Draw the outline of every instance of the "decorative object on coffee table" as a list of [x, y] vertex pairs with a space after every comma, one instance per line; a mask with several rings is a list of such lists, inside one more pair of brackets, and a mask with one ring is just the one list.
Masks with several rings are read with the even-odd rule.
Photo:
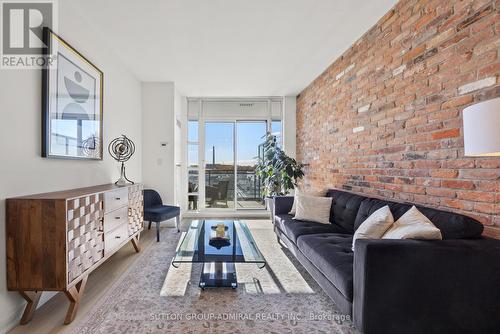
[[[254, 263], [258, 265], [261, 270], [268, 264], [257, 246], [249, 229], [244, 222], [236, 221], [194, 220], [191, 224], [181, 243], [176, 250], [176, 254], [172, 261], [172, 266], [177, 268], [183, 263], [204, 263], [203, 270], [201, 274], [199, 286], [203, 289], [207, 287], [226, 287], [237, 288], [237, 280], [235, 268], [235, 263]], [[217, 229], [226, 236], [230, 238], [230, 245], [226, 247], [218, 247], [210, 242], [214, 233], [217, 234]]]
[[222, 249], [220, 248], [225, 247], [232, 245], [230, 241], [231, 239], [228, 233], [227, 234], [228, 229], [228, 225], [227, 227], [224, 223], [219, 223], [216, 225], [211, 226], [212, 232], [209, 242], [209, 245], [214, 247], [218, 249]]
[[48, 63], [47, 67], [42, 69], [42, 157], [55, 158], [102, 160], [103, 156], [102, 147], [103, 119], [103, 72], [65, 41], [49, 29], [44, 27], [43, 34], [44, 43], [48, 46], [45, 52], [45, 56], [49, 57], [54, 61]]
[[124, 186], [128, 184], [126, 183], [134, 184], [134, 182], [128, 179], [126, 175], [124, 163], [130, 159], [135, 152], [135, 144], [129, 138], [123, 135], [112, 140], [109, 145], [108, 148], [109, 153], [116, 161], [121, 162], [120, 178], [114, 183], [119, 186]]

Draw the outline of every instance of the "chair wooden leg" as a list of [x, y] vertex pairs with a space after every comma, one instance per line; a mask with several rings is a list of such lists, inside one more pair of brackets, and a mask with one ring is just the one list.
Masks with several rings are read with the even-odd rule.
[[141, 250], [141, 248], [139, 242], [139, 233], [138, 235], [132, 238], [131, 241], [132, 244], [136, 252], [140, 252]]
[[70, 302], [65, 319], [64, 324], [70, 324], [74, 319], [81, 299], [86, 285], [88, 276], [84, 276], [82, 280], [68, 290], [64, 290], [65, 295], [66, 295]]
[[176, 219], [175, 225], [176, 223], [177, 232], [180, 232], [180, 216], [176, 216], [175, 220]]
[[160, 222], [156, 222], [156, 226], [157, 242], [161, 241], [160, 240]]
[[18, 291], [21, 295], [27, 302], [24, 312], [20, 321], [20, 325], [25, 325], [31, 321], [42, 293], [41, 291]]

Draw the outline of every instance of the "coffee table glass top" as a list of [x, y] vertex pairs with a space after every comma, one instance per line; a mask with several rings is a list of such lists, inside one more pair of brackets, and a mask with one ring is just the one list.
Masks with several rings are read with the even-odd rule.
[[[176, 252], [175, 256], [172, 261], [172, 265], [177, 268], [180, 263], [189, 263], [200, 262], [204, 263], [211, 262], [242, 263], [254, 263], [261, 264], [263, 268], [267, 263], [257, 246], [247, 225], [243, 222], [230, 220], [194, 220], [191, 224]], [[224, 224], [225, 226], [219, 226], [219, 230], [216, 229], [218, 224]]]

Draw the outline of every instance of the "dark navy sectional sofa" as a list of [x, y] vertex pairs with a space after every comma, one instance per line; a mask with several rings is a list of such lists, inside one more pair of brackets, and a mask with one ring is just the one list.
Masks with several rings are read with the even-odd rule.
[[500, 333], [500, 241], [482, 237], [483, 225], [474, 219], [459, 214], [417, 206], [441, 231], [444, 240], [357, 240], [353, 253], [352, 242], [354, 232], [368, 216], [385, 205], [389, 206], [397, 221], [413, 204], [392, 202], [358, 195], [353, 193], [332, 189], [325, 195], [333, 198], [329, 225], [325, 224], [295, 220], [288, 213], [293, 205], [293, 197], [276, 197], [274, 207], [274, 229], [278, 237], [296, 257], [344, 314], [352, 316], [356, 328], [366, 334], [379, 333], [383, 334], [398, 333]]

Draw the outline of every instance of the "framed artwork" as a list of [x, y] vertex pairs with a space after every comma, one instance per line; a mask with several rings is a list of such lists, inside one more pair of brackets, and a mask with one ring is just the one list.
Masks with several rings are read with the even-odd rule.
[[80, 53], [49, 29], [44, 27], [44, 42], [48, 47], [46, 53], [48, 61], [46, 66], [42, 71], [42, 156], [52, 158], [81, 159], [102, 160], [103, 156], [103, 73]]

